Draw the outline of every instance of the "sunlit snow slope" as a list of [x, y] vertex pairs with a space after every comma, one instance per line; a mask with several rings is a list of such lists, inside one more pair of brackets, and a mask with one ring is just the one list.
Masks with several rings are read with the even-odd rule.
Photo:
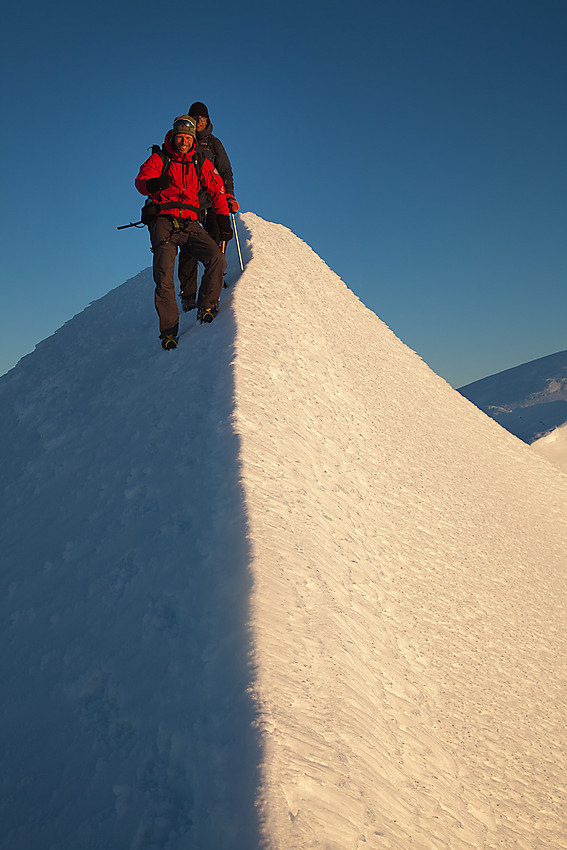
[[567, 422], [554, 430], [549, 434], [532, 443], [532, 448], [541, 455], [546, 458], [560, 469], [567, 473]]
[[195, 326], [193, 314], [183, 315], [180, 347], [166, 354], [158, 347], [150, 272], [143, 272], [78, 315], [0, 380], [2, 476], [2, 788], [0, 846], [16, 850], [139, 850], [236, 850], [504, 848], [565, 848], [565, 655], [566, 477], [488, 418], [431, 371], [291, 231], [249, 213], [238, 217], [247, 269], [239, 278], [234, 252], [220, 314], [211, 326]]
[[567, 566], [566, 480], [434, 374], [369, 311], [309, 248], [284, 228], [247, 216], [253, 236], [253, 257], [234, 296], [237, 331], [235, 370], [237, 427], [242, 439], [242, 472], [251, 534], [254, 583], [252, 620], [264, 753], [261, 795], [266, 832], [276, 848], [527, 848], [565, 846], [565, 570]]

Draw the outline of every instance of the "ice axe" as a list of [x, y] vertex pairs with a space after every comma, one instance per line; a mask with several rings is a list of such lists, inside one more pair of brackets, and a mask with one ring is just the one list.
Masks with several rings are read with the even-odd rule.
[[126, 225], [120, 226], [117, 227], [117, 230], [128, 229], [126, 228], [135, 227], [140, 228], [145, 226], [145, 225], [141, 220], [135, 223], [130, 223]]

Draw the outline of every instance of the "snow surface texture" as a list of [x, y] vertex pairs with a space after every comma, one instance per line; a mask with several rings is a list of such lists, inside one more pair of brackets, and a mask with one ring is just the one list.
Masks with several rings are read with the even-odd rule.
[[159, 348], [149, 269], [89, 306], [1, 379], [3, 500], [2, 505], [2, 789], [0, 845], [11, 850], [236, 850], [504, 848], [565, 848], [565, 656], [566, 477], [491, 420], [438, 377], [380, 321], [304, 243], [285, 228], [249, 213], [238, 217], [246, 268], [240, 277], [232, 246], [228, 290], [215, 323], [197, 327], [192, 314], [183, 315], [179, 349], [165, 353]]
[[531, 443], [554, 429], [567, 422], [567, 349], [509, 369], [459, 388], [460, 392], [501, 425], [527, 443]]

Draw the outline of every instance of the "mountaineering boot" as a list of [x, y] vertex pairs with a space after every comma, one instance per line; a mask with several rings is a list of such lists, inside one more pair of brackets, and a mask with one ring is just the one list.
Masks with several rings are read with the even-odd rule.
[[197, 319], [202, 323], [209, 323], [213, 321], [218, 312], [218, 308], [215, 306], [211, 307], [199, 307], [197, 315]]
[[162, 339], [161, 343], [163, 350], [172, 350], [176, 348], [178, 344], [178, 339], [176, 335], [167, 333]]
[[188, 312], [196, 308], [196, 298], [194, 293], [188, 294], [180, 293], [181, 297], [181, 304], [183, 312]]

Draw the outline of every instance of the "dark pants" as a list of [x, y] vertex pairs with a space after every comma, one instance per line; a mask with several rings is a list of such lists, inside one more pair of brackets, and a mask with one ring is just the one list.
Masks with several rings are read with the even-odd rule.
[[[201, 220], [206, 231], [217, 245], [220, 243], [220, 236], [218, 224], [217, 215], [213, 207], [200, 211]], [[181, 287], [181, 291], [184, 296], [196, 295], [197, 291], [198, 265], [198, 258], [194, 258], [191, 266], [188, 260], [187, 267], [187, 276], [186, 281]]]
[[202, 278], [197, 301], [199, 307], [213, 307], [218, 303], [223, 285], [223, 273], [226, 267], [226, 260], [220, 248], [197, 222], [158, 215], [149, 227], [153, 256], [153, 273], [155, 285], [155, 305], [159, 318], [160, 335], [164, 336], [166, 332], [177, 334], [179, 315], [175, 292], [174, 275], [175, 260], [178, 248], [180, 249], [178, 271], [181, 292], [185, 291], [196, 260], [202, 262], [205, 270]]

